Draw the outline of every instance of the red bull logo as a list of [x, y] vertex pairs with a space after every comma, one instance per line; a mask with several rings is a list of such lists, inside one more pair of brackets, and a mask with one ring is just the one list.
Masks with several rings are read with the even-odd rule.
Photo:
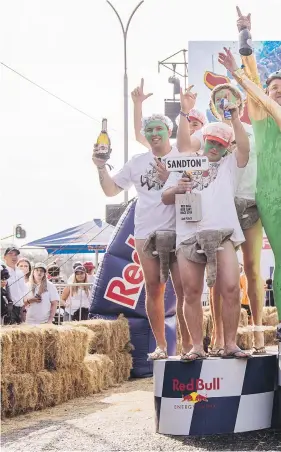
[[186, 395], [182, 394], [182, 402], [187, 402], [195, 404], [201, 402], [208, 402], [207, 394], [206, 396], [196, 393], [198, 392], [193, 392], [190, 394]]
[[135, 309], [142, 289], [144, 284], [144, 279], [140, 264], [138, 255], [135, 249], [135, 242], [134, 237], [130, 234], [126, 240], [126, 244], [132, 248], [132, 258], [133, 262], [126, 265], [123, 269], [122, 274], [122, 278], [118, 277], [115, 277], [110, 280], [105, 291], [104, 298], [110, 301], [128, 308]]
[[202, 379], [196, 379], [192, 378], [188, 383], [184, 383], [180, 382], [177, 378], [172, 380], [173, 387], [173, 391], [179, 391], [182, 393], [185, 391], [191, 391], [191, 392], [200, 390], [200, 391], [204, 390], [208, 391], [213, 390], [220, 390], [220, 378], [216, 377], [217, 378], [213, 378], [212, 382], [206, 382]]

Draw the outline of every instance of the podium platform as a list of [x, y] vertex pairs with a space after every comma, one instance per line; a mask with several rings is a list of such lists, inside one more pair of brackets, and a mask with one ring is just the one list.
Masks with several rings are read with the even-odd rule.
[[[278, 358], [277, 346], [268, 351], [266, 355], [254, 356], [247, 360], [212, 358], [199, 361], [187, 362], [181, 362], [179, 357], [171, 357], [166, 360], [159, 360], [154, 362], [154, 387], [156, 430], [160, 434], [183, 435], [197, 435], [220, 434], [253, 431], [272, 427], [273, 409], [276, 420], [281, 407], [276, 401], [280, 392], [281, 386], [278, 391], [278, 368], [281, 363], [281, 345]], [[281, 385], [281, 371], [279, 385]]]

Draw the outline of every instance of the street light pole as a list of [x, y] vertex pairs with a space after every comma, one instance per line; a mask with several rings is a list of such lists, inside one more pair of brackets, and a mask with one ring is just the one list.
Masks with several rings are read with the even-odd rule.
[[[116, 9], [109, 0], [106, 0], [111, 7], [114, 11], [120, 23], [122, 29], [124, 44], [124, 83], [123, 87], [124, 93], [124, 165], [128, 160], [128, 86], [127, 63], [127, 35], [130, 23], [135, 13], [144, 1], [142, 0], [135, 8], [131, 14], [128, 20], [127, 24], [125, 28], [119, 14]], [[128, 201], [128, 191], [124, 191], [124, 202], [127, 203]]]

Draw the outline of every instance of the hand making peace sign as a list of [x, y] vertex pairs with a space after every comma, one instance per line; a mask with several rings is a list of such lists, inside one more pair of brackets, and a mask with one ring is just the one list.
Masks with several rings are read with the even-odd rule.
[[194, 86], [195, 85], [190, 85], [184, 94], [182, 88], [180, 88], [180, 94], [181, 112], [182, 110], [185, 114], [189, 114], [190, 110], [195, 106], [197, 95], [197, 93], [192, 93], [191, 90]]

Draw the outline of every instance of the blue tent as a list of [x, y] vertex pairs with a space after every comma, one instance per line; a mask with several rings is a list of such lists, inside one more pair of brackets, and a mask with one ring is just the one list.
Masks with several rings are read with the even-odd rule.
[[26, 244], [25, 246], [40, 247], [45, 247], [48, 253], [57, 254], [104, 253], [110, 238], [114, 230], [114, 227], [99, 219], [95, 219], [85, 223], [62, 231]]

